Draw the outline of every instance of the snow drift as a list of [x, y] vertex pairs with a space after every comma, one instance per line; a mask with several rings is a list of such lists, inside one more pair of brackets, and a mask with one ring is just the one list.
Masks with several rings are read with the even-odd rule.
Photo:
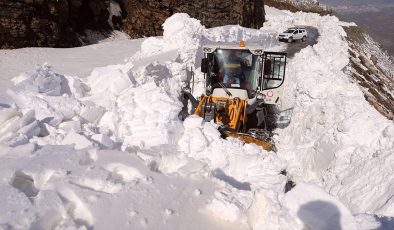
[[[392, 154], [394, 139], [394, 125], [371, 108], [356, 85], [349, 81], [343, 71], [348, 63], [347, 46], [341, 24], [335, 17], [321, 17], [316, 14], [293, 13], [267, 8], [268, 22], [262, 30], [254, 30], [233, 26], [208, 29], [185, 14], [175, 14], [164, 23], [164, 36], [160, 38], [147, 38], [141, 45], [141, 49], [128, 59], [127, 63], [97, 68], [85, 79], [55, 73], [47, 64], [14, 79], [15, 84], [0, 97], [0, 141], [1, 173], [0, 226], [21, 229], [31, 228], [46, 229], [57, 228], [118, 229], [302, 229], [307, 226], [317, 229], [351, 229], [380, 225], [371, 215], [354, 215], [361, 213], [392, 215]], [[278, 153], [267, 152], [255, 145], [245, 144], [235, 139], [222, 140], [215, 124], [204, 122], [200, 117], [190, 116], [183, 122], [177, 117], [183, 106], [179, 99], [181, 90], [187, 84], [186, 67], [197, 66], [195, 96], [202, 92], [204, 80], [198, 69], [202, 45], [210, 41], [234, 42], [241, 39], [254, 43], [262, 43], [267, 50], [280, 50], [285, 48], [276, 41], [276, 34], [284, 28], [296, 24], [318, 27], [320, 35], [318, 43], [301, 51], [289, 62], [285, 84], [285, 99], [281, 105], [283, 109], [292, 108], [294, 114], [291, 124], [276, 135]], [[293, 190], [285, 194], [285, 186], [290, 178], [298, 184]], [[322, 212], [322, 205], [331, 209]], [[115, 207], [109, 214], [108, 207]]]

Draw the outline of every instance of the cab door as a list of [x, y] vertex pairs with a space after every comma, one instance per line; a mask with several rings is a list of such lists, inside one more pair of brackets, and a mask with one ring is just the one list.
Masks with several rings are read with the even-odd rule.
[[282, 96], [283, 89], [283, 85], [285, 78], [285, 74], [287, 55], [286, 53], [274, 52], [265, 52], [262, 56], [262, 69], [260, 85], [261, 93], [263, 95], [263, 99], [265, 104], [277, 104]]

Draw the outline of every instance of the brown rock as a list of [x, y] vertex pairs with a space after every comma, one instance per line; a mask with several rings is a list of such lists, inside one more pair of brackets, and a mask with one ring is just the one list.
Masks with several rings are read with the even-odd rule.
[[265, 20], [264, 0], [230, 0], [225, 1], [221, 0], [202, 0], [198, 1], [176, 0], [147, 0], [143, 1], [127, 1], [125, 5], [128, 14], [122, 29], [134, 38], [148, 36], [153, 36], [162, 35], [162, 23], [173, 14], [180, 12], [189, 14], [192, 17], [199, 19], [204, 26], [209, 27], [215, 27], [230, 24], [238, 24], [242, 26], [253, 28], [258, 28], [262, 27]]
[[70, 47], [82, 45], [81, 36], [86, 29], [105, 31], [112, 29], [108, 22], [110, 15], [108, 11], [111, 2], [118, 3], [122, 11], [122, 16], [111, 16], [113, 28], [125, 30], [132, 38], [162, 35], [162, 23], [174, 13], [181, 12], [187, 13], [192, 17], [199, 19], [205, 27], [214, 27], [229, 24], [238, 24], [246, 27], [261, 28], [265, 20], [264, 5], [263, 0], [202, 0], [198, 1], [186, 0], [63, 0], [0, 0], [0, 48], [14, 48], [39, 46], [62, 47]]
[[378, 59], [375, 55], [371, 55], [371, 57], [370, 58], [374, 65], [377, 65]]

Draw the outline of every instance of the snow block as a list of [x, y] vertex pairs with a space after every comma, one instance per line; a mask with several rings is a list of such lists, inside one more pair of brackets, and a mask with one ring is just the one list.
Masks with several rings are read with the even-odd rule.
[[211, 203], [207, 207], [212, 213], [221, 219], [232, 222], [240, 221], [244, 216], [247, 210], [253, 202], [253, 197], [252, 192], [226, 188], [221, 190], [214, 193], [214, 197]]
[[92, 145], [92, 144], [85, 136], [78, 134], [74, 132], [69, 132], [63, 140], [61, 144], [65, 145], [74, 144], [75, 149], [83, 149]]
[[311, 229], [324, 230], [330, 230], [339, 229], [348, 230], [358, 229], [356, 221], [354, 217], [348, 209], [337, 199], [326, 192], [321, 188], [312, 184], [300, 183], [289, 192], [288, 192], [284, 198], [283, 204], [289, 211], [293, 215], [298, 217], [306, 225]]
[[92, 105], [86, 105], [81, 109], [81, 113], [80, 115], [83, 119], [87, 121], [87, 122], [94, 123], [98, 122], [104, 114], [105, 113], [105, 109], [103, 107]]
[[91, 138], [96, 141], [103, 146], [107, 148], [112, 148], [114, 143], [113, 142], [107, 135], [103, 134], [96, 134], [91, 137]]
[[185, 120], [183, 124], [185, 128], [202, 128], [203, 120], [203, 118], [196, 115], [192, 115], [185, 119]]
[[19, 115], [19, 113], [15, 110], [11, 108], [0, 108], [0, 125], [4, 123], [6, 121], [15, 116]]
[[77, 133], [81, 132], [82, 131], [81, 126], [81, 122], [78, 120], [74, 121], [70, 121], [62, 122], [63, 123], [59, 124], [59, 128], [64, 130], [67, 131], [73, 131]]

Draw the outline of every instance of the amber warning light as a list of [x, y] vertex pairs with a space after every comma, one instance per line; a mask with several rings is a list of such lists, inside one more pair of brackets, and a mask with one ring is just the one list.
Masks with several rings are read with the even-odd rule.
[[241, 40], [240, 43], [240, 47], [245, 47], [246, 45], [245, 41]]

